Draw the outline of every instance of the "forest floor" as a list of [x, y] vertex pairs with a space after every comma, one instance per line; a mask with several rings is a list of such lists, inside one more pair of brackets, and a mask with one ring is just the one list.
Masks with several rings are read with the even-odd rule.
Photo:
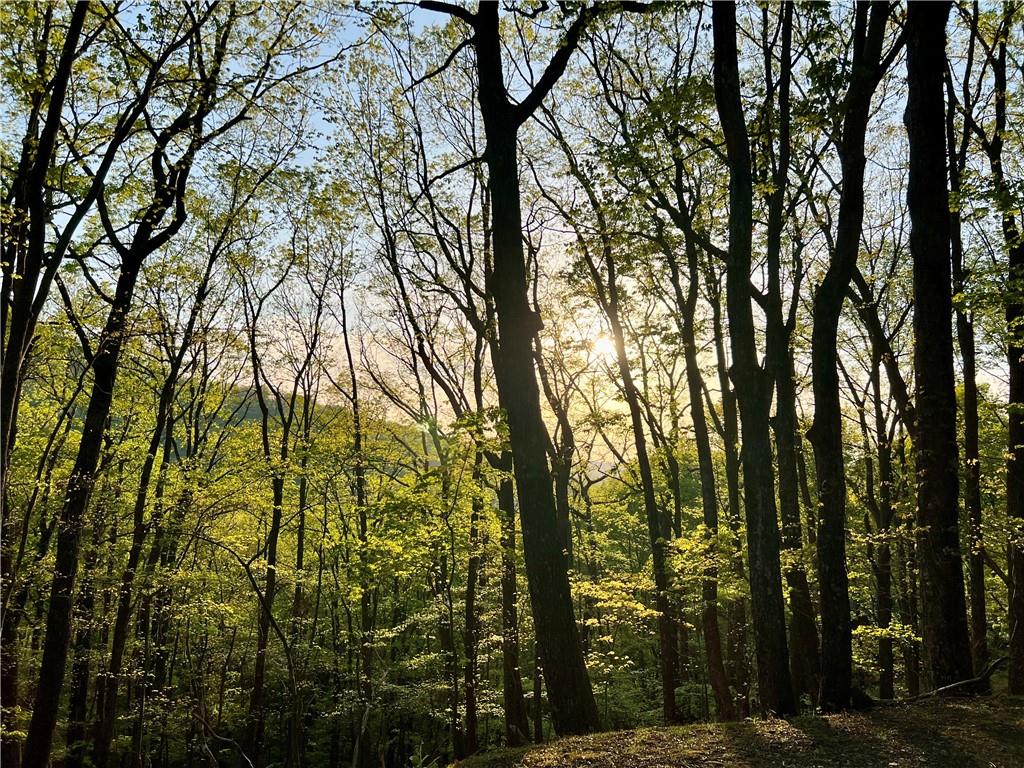
[[911, 704], [877, 707], [869, 711], [829, 716], [804, 716], [786, 720], [749, 720], [745, 722], [644, 729], [562, 739], [538, 746], [481, 755], [459, 763], [459, 768], [915, 768], [922, 766], [962, 768], [1024, 768], [1024, 697], [997, 696], [992, 698], [928, 700]]

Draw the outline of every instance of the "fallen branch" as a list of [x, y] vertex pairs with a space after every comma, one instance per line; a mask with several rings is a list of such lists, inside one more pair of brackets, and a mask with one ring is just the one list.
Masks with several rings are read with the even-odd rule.
[[1008, 657], [1003, 656], [990, 661], [984, 668], [978, 676], [953, 683], [911, 697], [900, 699], [881, 699], [873, 701], [876, 705], [887, 706], [897, 706], [943, 696], [958, 695], [971, 695], [977, 693], [982, 683], [986, 683], [1000, 666], [1008, 661]]

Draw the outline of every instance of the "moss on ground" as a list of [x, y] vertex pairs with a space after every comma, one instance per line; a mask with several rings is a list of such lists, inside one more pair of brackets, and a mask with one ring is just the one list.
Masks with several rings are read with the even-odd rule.
[[1024, 698], [995, 697], [991, 698], [934, 700], [905, 705], [880, 707], [864, 712], [819, 717], [807, 716], [784, 720], [764, 720], [636, 730], [562, 739], [532, 748], [489, 753], [459, 763], [460, 768], [911, 768], [926, 766], [960, 768], [1024, 768]]

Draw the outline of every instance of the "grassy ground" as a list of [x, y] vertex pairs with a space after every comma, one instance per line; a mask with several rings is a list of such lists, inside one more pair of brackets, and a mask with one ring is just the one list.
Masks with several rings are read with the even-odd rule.
[[483, 755], [460, 763], [460, 768], [912, 768], [922, 766], [961, 768], [1024, 768], [1024, 698], [999, 697], [984, 699], [933, 700], [909, 705], [882, 707], [862, 713], [723, 724], [709, 724], [619, 732], [564, 739], [532, 748]]

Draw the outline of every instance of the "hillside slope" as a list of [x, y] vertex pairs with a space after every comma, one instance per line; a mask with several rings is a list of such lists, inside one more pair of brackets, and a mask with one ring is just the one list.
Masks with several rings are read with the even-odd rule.
[[460, 763], [460, 768], [913, 768], [923, 766], [963, 768], [1019, 768], [1024, 766], [1024, 699], [1000, 697], [988, 699], [963, 699], [921, 702], [911, 705], [880, 707], [866, 713], [722, 724], [708, 724], [619, 732], [564, 739], [533, 748], [481, 756]]

